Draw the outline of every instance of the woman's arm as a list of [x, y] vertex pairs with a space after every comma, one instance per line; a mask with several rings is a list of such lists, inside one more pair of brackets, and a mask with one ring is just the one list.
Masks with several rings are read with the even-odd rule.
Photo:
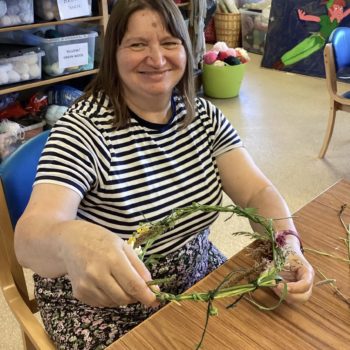
[[[225, 193], [230, 197], [233, 202], [243, 207], [252, 207], [257, 209], [259, 214], [265, 217], [278, 219], [285, 218], [282, 220], [278, 220], [274, 221], [274, 226], [276, 231], [289, 229], [295, 230], [294, 222], [291, 218], [291, 214], [285, 201], [277, 190], [256, 165], [248, 153], [244, 148], [238, 148], [220, 155], [217, 159], [217, 164]], [[289, 281], [288, 286], [288, 295], [287, 300], [291, 302], [302, 302], [307, 300], [311, 294], [314, 273], [313, 269], [301, 253], [299, 240], [291, 235], [286, 236], [288, 245], [295, 254], [290, 255], [290, 259], [297, 257], [301, 264], [297, 265], [295, 270], [292, 274], [288, 273], [284, 277]], [[257, 231], [261, 229], [260, 225], [252, 224], [252, 228]], [[277, 293], [281, 293], [282, 285], [277, 288]]]
[[71, 281], [74, 296], [85, 303], [95, 306], [111, 306], [123, 305], [138, 301], [150, 306], [155, 300], [155, 296], [149, 289], [145, 282], [151, 279], [150, 273], [129, 246], [115, 234], [100, 226], [81, 220], [76, 220], [76, 215], [80, 199], [79, 195], [74, 191], [63, 186], [48, 184], [39, 184], [34, 187], [30, 201], [24, 213], [17, 224], [15, 232], [15, 249], [18, 260], [24, 266], [30, 268], [41, 276], [53, 278], [67, 274]]

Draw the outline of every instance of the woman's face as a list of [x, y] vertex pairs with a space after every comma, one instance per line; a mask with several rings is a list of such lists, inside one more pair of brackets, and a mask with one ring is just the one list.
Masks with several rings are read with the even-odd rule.
[[119, 74], [122, 81], [126, 99], [164, 97], [169, 98], [174, 88], [183, 76], [185, 70], [187, 55], [180, 39], [172, 36], [164, 27], [163, 22], [158, 13], [147, 9], [135, 12], [129, 19], [127, 30], [117, 51], [116, 58]]

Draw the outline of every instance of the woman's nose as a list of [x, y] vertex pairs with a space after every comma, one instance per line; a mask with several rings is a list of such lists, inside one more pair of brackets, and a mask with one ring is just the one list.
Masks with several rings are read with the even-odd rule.
[[149, 54], [148, 56], [150, 64], [154, 65], [155, 66], [160, 67], [164, 65], [166, 61], [165, 57], [162, 51], [162, 47], [160, 46], [152, 46], [151, 48], [150, 46]]

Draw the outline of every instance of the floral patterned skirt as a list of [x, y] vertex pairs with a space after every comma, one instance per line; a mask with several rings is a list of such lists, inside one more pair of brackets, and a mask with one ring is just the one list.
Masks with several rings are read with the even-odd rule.
[[[137, 325], [159, 309], [147, 307], [139, 303], [113, 308], [104, 308], [92, 307], [82, 303], [73, 297], [71, 285], [69, 279], [65, 276], [53, 279], [43, 278], [34, 273], [35, 295], [40, 311], [43, 322], [47, 331], [58, 349], [103, 349]], [[209, 230], [204, 230], [193, 239], [177, 251], [169, 254], [159, 260], [157, 264], [149, 269], [154, 279], [176, 276], [172, 281], [161, 289], [166, 292], [178, 294], [183, 292], [222, 264], [226, 259], [208, 239]]]

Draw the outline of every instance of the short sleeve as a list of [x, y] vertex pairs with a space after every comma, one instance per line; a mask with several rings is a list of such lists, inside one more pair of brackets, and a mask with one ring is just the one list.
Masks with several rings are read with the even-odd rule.
[[49, 183], [61, 185], [69, 188], [77, 192], [81, 198], [96, 185], [98, 176], [101, 176], [104, 168], [108, 171], [108, 161], [110, 157], [107, 147], [103, 144], [103, 139], [96, 126], [92, 123], [90, 119], [82, 115], [81, 111], [82, 105], [72, 108], [56, 122], [51, 132], [40, 159], [34, 184], [45, 183]]
[[199, 98], [199, 113], [205, 125], [206, 131], [210, 140], [210, 144], [212, 149], [212, 153], [214, 157], [216, 157], [230, 150], [243, 146], [241, 139], [236, 129], [232, 125], [229, 121], [219, 109], [213, 104], [211, 102], [201, 98]]

